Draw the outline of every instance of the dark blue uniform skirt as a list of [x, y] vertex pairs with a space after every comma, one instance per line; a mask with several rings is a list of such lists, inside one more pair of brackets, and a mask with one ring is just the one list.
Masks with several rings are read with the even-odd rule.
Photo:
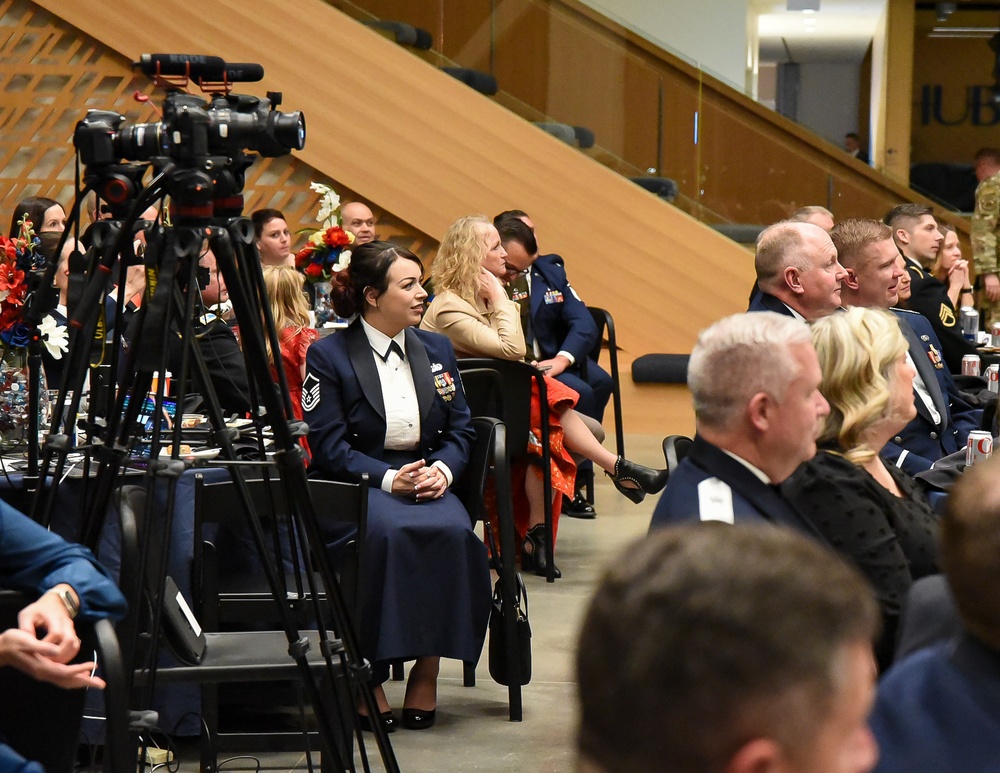
[[[386, 493], [374, 487], [370, 489], [364, 576], [360, 580], [364, 591], [360, 621], [360, 646], [363, 655], [372, 663], [375, 684], [387, 680], [390, 661], [428, 656], [436, 656], [476, 663], [483, 647], [491, 603], [491, 592], [487, 553], [460, 501], [450, 491], [436, 501], [418, 502]], [[333, 563], [347, 537], [328, 545]]]

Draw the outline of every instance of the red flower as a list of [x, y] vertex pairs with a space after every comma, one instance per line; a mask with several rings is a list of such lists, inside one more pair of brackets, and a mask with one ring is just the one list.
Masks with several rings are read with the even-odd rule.
[[8, 304], [6, 299], [0, 307], [0, 329], [5, 330], [11, 327], [19, 321], [21, 314], [21, 305], [12, 303]]
[[324, 243], [331, 248], [341, 247], [351, 243], [351, 237], [339, 226], [335, 226], [326, 230], [324, 234]]
[[312, 253], [312, 247], [304, 247], [296, 254], [295, 263], [297, 268], [301, 269], [309, 263]]
[[323, 276], [323, 268], [321, 264], [311, 263], [303, 269], [303, 272], [306, 276], [318, 279]]
[[13, 295], [20, 284], [21, 288], [23, 292], [24, 272], [17, 269], [13, 263], [0, 263], [0, 290], [7, 290]]

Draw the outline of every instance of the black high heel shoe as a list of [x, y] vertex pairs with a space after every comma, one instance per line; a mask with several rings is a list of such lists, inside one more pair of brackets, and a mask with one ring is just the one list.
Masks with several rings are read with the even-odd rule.
[[[545, 524], [538, 524], [528, 530], [522, 547], [521, 558], [521, 568], [525, 571], [532, 571], [539, 576], [547, 576], [548, 567], [545, 547], [546, 543]], [[554, 578], [561, 578], [561, 572], [558, 567], [554, 567]], [[531, 552], [523, 549], [530, 544]]]
[[[393, 712], [390, 710], [379, 714], [380, 723], [384, 726], [386, 734], [395, 732], [396, 722], [396, 718]], [[373, 732], [374, 730], [371, 720], [369, 716], [358, 713], [357, 716], [359, 724], [364, 731]]]
[[419, 730], [428, 729], [434, 725], [436, 717], [436, 709], [430, 710], [412, 709], [404, 708], [402, 712], [402, 726], [408, 729]]
[[[604, 472], [611, 477], [617, 490], [635, 503], [641, 503], [647, 494], [656, 494], [665, 487], [669, 474], [669, 469], [656, 470], [635, 463], [621, 457], [616, 458], [614, 474]], [[623, 486], [621, 482], [629, 482], [635, 484], [635, 488]]]

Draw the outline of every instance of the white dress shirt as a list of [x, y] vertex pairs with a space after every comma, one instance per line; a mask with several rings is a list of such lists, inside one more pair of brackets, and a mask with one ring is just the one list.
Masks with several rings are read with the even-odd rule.
[[941, 415], [935, 406], [933, 400], [925, 383], [917, 369], [909, 350], [906, 351], [906, 359], [909, 366], [912, 367], [916, 374], [913, 380], [913, 385], [916, 392], [928, 410], [935, 425], [941, 424]]
[[[362, 317], [361, 323], [372, 350], [372, 354], [380, 382], [386, 421], [386, 433], [383, 447], [390, 451], [409, 451], [418, 449], [420, 445], [420, 412], [412, 374], [406, 355], [405, 329], [391, 338], [372, 326]], [[383, 477], [379, 488], [391, 494], [393, 481], [399, 469], [389, 469]], [[450, 486], [453, 480], [452, 473], [445, 463], [436, 460], [432, 465], [441, 468]], [[399, 347], [403, 357], [393, 350], [383, 359], [393, 342]]]

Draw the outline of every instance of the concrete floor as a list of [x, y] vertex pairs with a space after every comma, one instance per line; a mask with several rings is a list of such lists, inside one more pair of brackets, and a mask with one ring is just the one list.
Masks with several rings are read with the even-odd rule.
[[[399, 729], [388, 737], [401, 770], [411, 773], [482, 771], [488, 773], [527, 771], [534, 773], [562, 773], [574, 770], [573, 740], [576, 712], [573, 659], [580, 620], [602, 567], [631, 539], [645, 533], [657, 497], [648, 497], [640, 506], [630, 502], [602, 475], [598, 481], [595, 495], [598, 517], [593, 521], [565, 518], [560, 523], [557, 560], [564, 577], [551, 585], [535, 575], [525, 576], [532, 629], [533, 678], [523, 689], [523, 721], [515, 724], [507, 720], [507, 692], [489, 678], [485, 651], [477, 669], [477, 686], [468, 689], [462, 685], [462, 664], [455, 661], [443, 661], [439, 686], [437, 722], [432, 729], [423, 731]], [[635, 435], [626, 438], [629, 459], [652, 466], [663, 467], [659, 437]], [[306, 769], [306, 762], [301, 754], [256, 754], [264, 768], [281, 770]], [[391, 706], [398, 709], [402, 704], [404, 682], [389, 682], [385, 686]], [[383, 770], [372, 734], [364, 734], [373, 770]], [[181, 752], [182, 772], [188, 773], [198, 767], [191, 749]], [[257, 766], [244, 759], [224, 765], [224, 770], [253, 769]]]

